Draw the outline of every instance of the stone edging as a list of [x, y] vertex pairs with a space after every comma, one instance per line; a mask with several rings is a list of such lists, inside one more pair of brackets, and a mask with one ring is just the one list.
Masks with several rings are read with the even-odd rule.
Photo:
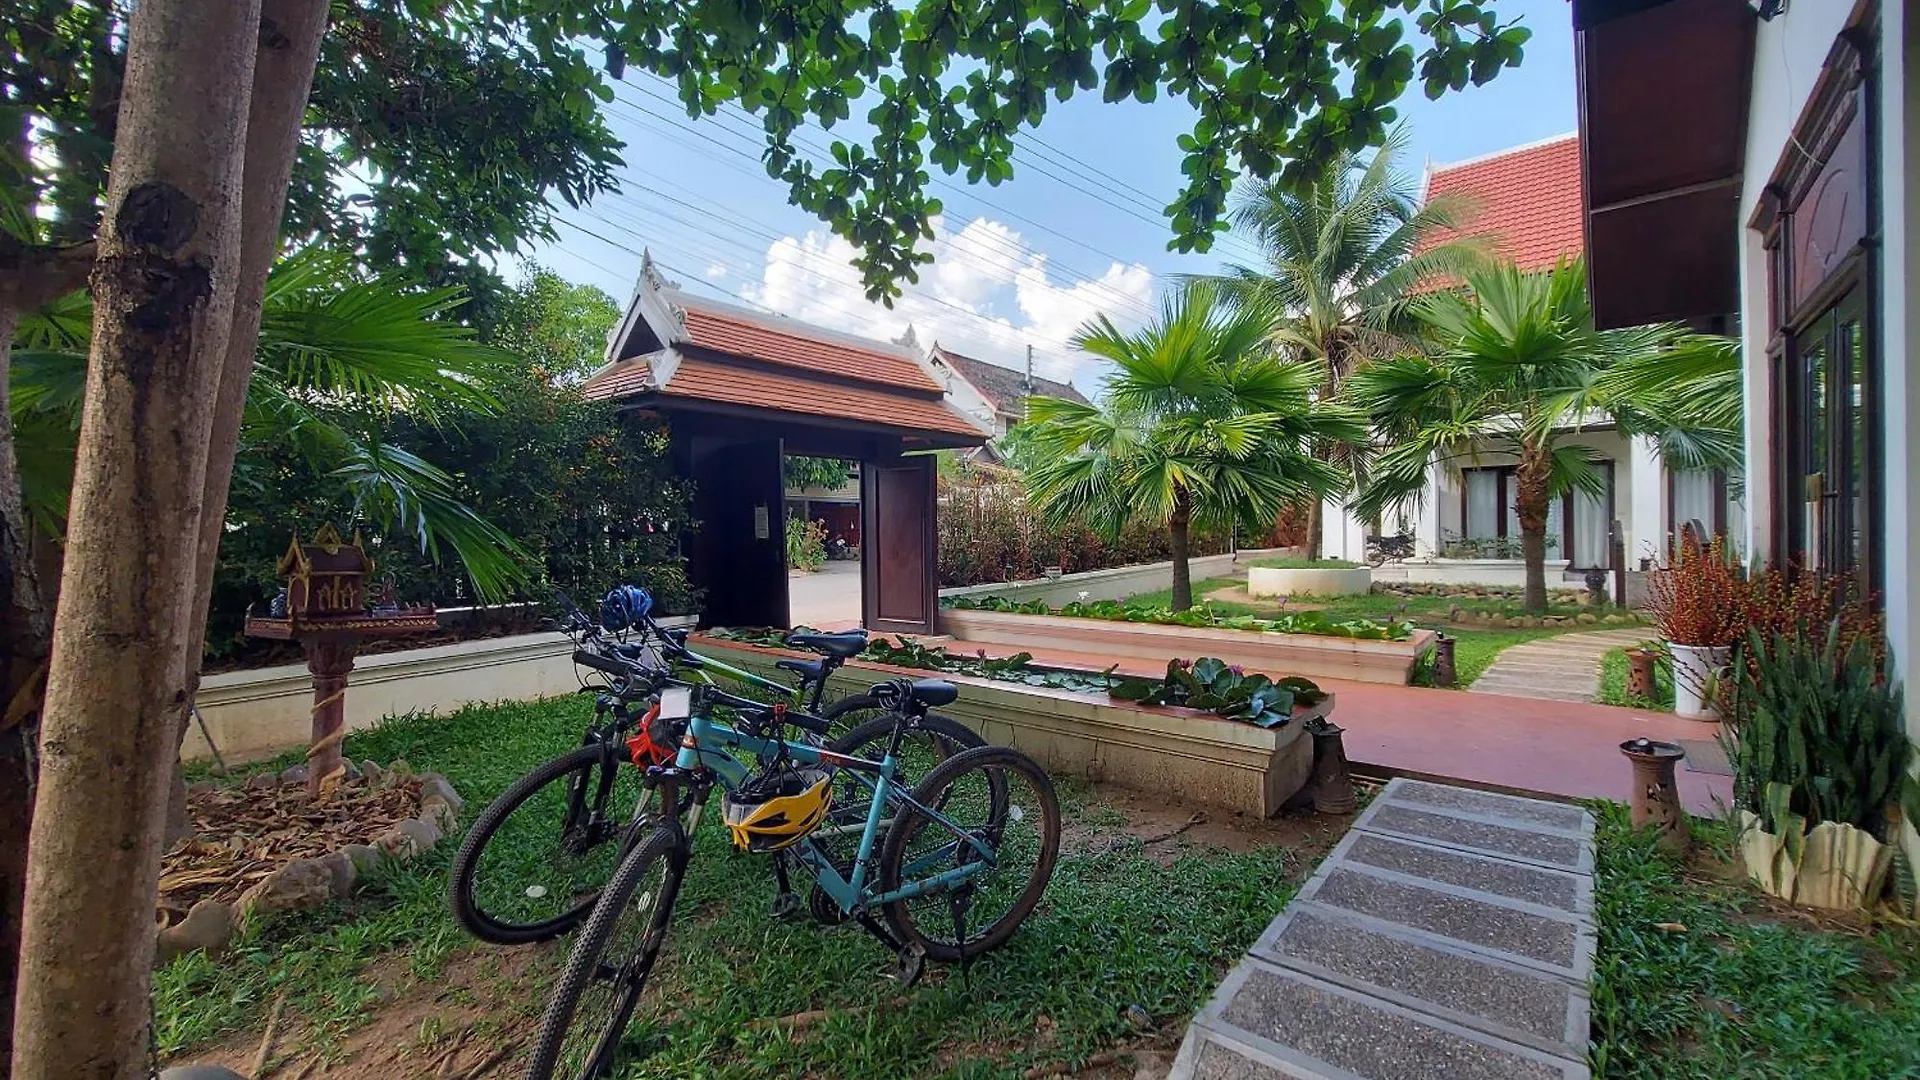
[[[233, 904], [207, 898], [194, 904], [182, 920], [156, 930], [154, 966], [159, 967], [184, 954], [200, 950], [216, 953], [228, 946], [249, 921], [291, 911], [311, 910], [351, 895], [362, 878], [388, 859], [406, 862], [434, 849], [443, 838], [453, 833], [464, 802], [447, 778], [437, 773], [416, 774], [402, 758], [386, 769], [371, 760], [348, 766], [351, 778], [365, 778], [376, 789], [413, 779], [421, 784], [417, 816], [396, 822], [368, 844], [350, 843], [322, 856], [291, 861], [252, 886]], [[295, 766], [280, 774], [262, 773], [248, 779], [246, 786], [253, 789], [306, 783], [305, 767]]]

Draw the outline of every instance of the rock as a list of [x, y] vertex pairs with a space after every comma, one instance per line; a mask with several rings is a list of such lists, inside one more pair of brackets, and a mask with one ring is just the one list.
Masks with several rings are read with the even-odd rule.
[[1449, 621], [1457, 622], [1460, 621], [1463, 614], [1463, 609], [1457, 606], [1454, 606], [1449, 609], [1448, 615]]
[[453, 807], [442, 798], [436, 796], [421, 800], [419, 816], [422, 820], [430, 822], [444, 834], [449, 834], [457, 827], [457, 815]]
[[309, 773], [307, 767], [303, 765], [295, 765], [283, 771], [279, 776], [279, 782], [284, 785], [304, 784], [308, 783]]
[[1593, 625], [1599, 622], [1597, 617], [1589, 612], [1581, 612], [1576, 617], [1576, 622], [1582, 625]]
[[244, 1075], [222, 1066], [207, 1064], [168, 1067], [159, 1073], [158, 1080], [248, 1080]]
[[377, 848], [368, 844], [346, 844], [336, 853], [346, 856], [351, 862], [358, 876], [365, 876], [373, 872], [384, 858], [383, 853]]
[[399, 857], [410, 858], [433, 849], [439, 842], [442, 834], [434, 823], [416, 818], [410, 818], [397, 823], [376, 839], [376, 846]]
[[1151, 1014], [1142, 1006], [1136, 1003], [1128, 1005], [1123, 1012], [1123, 1017], [1130, 1026], [1137, 1030], [1148, 1030], [1154, 1026]]
[[1519, 616], [1511, 616], [1506, 621], [1506, 625], [1510, 628], [1523, 628], [1527, 626], [1528, 621], [1525, 617]]
[[1529, 617], [1527, 623], [1530, 628], [1540, 628], [1546, 625], [1545, 620], [1541, 617]]
[[246, 790], [264, 790], [279, 786], [279, 780], [277, 774], [271, 773], [260, 773], [249, 778], [244, 785]]
[[399, 780], [412, 778], [414, 774], [410, 764], [404, 759], [397, 759], [387, 767], [387, 771]]
[[316, 860], [330, 873], [330, 892], [334, 898], [344, 898], [351, 895], [359, 876], [359, 869], [352, 856], [344, 850], [336, 850]]
[[1610, 613], [1600, 618], [1602, 623], [1610, 625], [1618, 625], [1626, 621], [1622, 616], [1616, 613]]
[[212, 780], [201, 780], [192, 782], [186, 785], [186, 790], [189, 795], [204, 794], [217, 790], [218, 786], [217, 782]]
[[300, 859], [280, 868], [248, 890], [241, 898], [240, 905], [243, 911], [253, 914], [272, 914], [289, 911], [308, 910], [322, 906], [332, 898], [332, 872], [317, 859]]
[[180, 955], [201, 950], [216, 952], [230, 943], [238, 928], [238, 915], [232, 907], [216, 900], [207, 899], [197, 902], [179, 923], [161, 929], [156, 936], [155, 967], [162, 966]]
[[421, 776], [421, 797], [423, 806], [429, 800], [438, 799], [446, 803], [456, 814], [464, 808], [464, 802], [449, 781], [441, 775], [429, 773]]
[[376, 763], [370, 760], [361, 762], [359, 769], [360, 775], [367, 780], [370, 786], [377, 786], [385, 771]]
[[344, 771], [344, 779], [349, 780], [359, 779], [362, 774], [358, 766], [349, 759], [343, 759], [342, 764]]

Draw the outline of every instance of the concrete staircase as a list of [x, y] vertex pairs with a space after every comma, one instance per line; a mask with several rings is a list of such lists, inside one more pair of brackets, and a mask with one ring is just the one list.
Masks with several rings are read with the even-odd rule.
[[1397, 778], [1386, 788], [1195, 1017], [1173, 1066], [1170, 1080], [1588, 1080], [1589, 989], [1594, 957], [1592, 817], [1578, 807]]

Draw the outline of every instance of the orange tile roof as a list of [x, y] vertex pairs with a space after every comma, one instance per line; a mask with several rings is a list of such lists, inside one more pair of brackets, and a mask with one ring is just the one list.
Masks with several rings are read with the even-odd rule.
[[[1464, 234], [1491, 236], [1497, 253], [1513, 259], [1522, 270], [1548, 270], [1563, 258], [1580, 257], [1584, 247], [1582, 178], [1578, 135], [1567, 136], [1454, 165], [1432, 167], [1428, 173], [1427, 200], [1443, 194], [1457, 194], [1474, 203]], [[1436, 233], [1428, 243], [1436, 243], [1456, 235], [1450, 230]]]
[[690, 297], [677, 300], [684, 308], [687, 343], [715, 351], [788, 367], [827, 373], [867, 382], [922, 391], [940, 392], [941, 387], [924, 368], [904, 355], [861, 346], [835, 336], [810, 334], [800, 325], [791, 330], [766, 326], [748, 317], [702, 308]]
[[647, 360], [629, 360], [598, 374], [582, 390], [589, 399], [620, 397], [655, 389], [661, 398], [675, 398], [864, 422], [898, 429], [962, 436], [984, 441], [985, 433], [938, 398], [923, 396], [909, 391], [825, 380], [779, 370], [734, 364], [700, 355], [683, 354], [663, 387], [654, 385]]

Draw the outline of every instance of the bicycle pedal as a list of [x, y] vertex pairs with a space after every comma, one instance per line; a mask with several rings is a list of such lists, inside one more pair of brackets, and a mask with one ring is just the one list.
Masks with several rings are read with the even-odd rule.
[[910, 986], [917, 982], [923, 973], [925, 965], [925, 950], [916, 943], [910, 943], [900, 949], [896, 955], [894, 965], [891, 971], [885, 973], [885, 977], [897, 982], [902, 986]]
[[801, 903], [799, 897], [791, 892], [782, 892], [776, 896], [770, 911], [770, 917], [775, 920], [788, 920], [799, 914], [801, 910]]

